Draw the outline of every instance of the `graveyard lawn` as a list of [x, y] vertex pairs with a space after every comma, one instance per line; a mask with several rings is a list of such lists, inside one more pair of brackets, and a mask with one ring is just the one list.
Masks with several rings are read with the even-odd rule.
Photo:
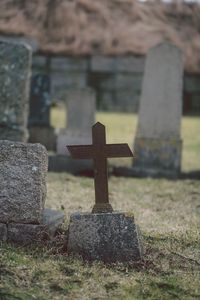
[[199, 221], [200, 205], [200, 185], [198, 180], [182, 180], [172, 181], [161, 179], [142, 179], [109, 177], [110, 200], [113, 208], [125, 212], [130, 215], [134, 214], [136, 222], [140, 226], [144, 239], [143, 243], [145, 250], [144, 261], [137, 263], [106, 265], [102, 263], [88, 263], [79, 258], [68, 257], [63, 247], [66, 228], [71, 213], [77, 211], [91, 211], [94, 201], [93, 178], [75, 177], [66, 173], [48, 173], [48, 192], [47, 207], [64, 210], [66, 217], [66, 222], [58, 236], [51, 242], [44, 242], [39, 246], [23, 247], [1, 244], [0, 249], [0, 299], [7, 300], [19, 299], [23, 300], [40, 299], [79, 299], [83, 300], [94, 299], [161, 299], [165, 300], [174, 299], [198, 299], [200, 295], [199, 283], [200, 277], [200, 225]]
[[[41, 300], [62, 299], [98, 300], [103, 299], [128, 299], [132, 300], [147, 299], [153, 300], [160, 299], [164, 300], [175, 299], [185, 300], [196, 299], [200, 298], [200, 224], [199, 220], [200, 208], [200, 181], [188, 179], [184, 180], [144, 179], [109, 177], [110, 200], [114, 209], [135, 216], [135, 221], [141, 227], [145, 252], [144, 259], [141, 263], [137, 263], [105, 265], [101, 263], [94, 263], [90, 264], [77, 257], [73, 258], [68, 256], [63, 246], [70, 214], [76, 211], [84, 212], [92, 209], [94, 202], [94, 195], [93, 178], [75, 177], [67, 173], [48, 173], [48, 186], [47, 207], [65, 211], [66, 221], [58, 236], [51, 242], [44, 242], [39, 245], [26, 247], [21, 245], [17, 247], [7, 244], [0, 244], [0, 300], [28, 300], [37, 299]], [[136, 127], [137, 117], [131, 114], [115, 114], [97, 113], [97, 120], [107, 125], [107, 141], [115, 143], [128, 142], [131, 148]], [[200, 163], [198, 154], [200, 150], [200, 138], [198, 130], [200, 126], [200, 118], [184, 117], [182, 123], [182, 135], [184, 140], [183, 155], [183, 171], [200, 170]], [[52, 113], [52, 123], [58, 127], [64, 127], [65, 121], [57, 108]], [[130, 159], [112, 159], [111, 164], [131, 165]]]
[[[103, 123], [106, 127], [107, 143], [128, 143], [131, 149], [133, 148], [133, 143], [136, 132], [137, 120], [137, 115], [130, 113], [114, 113], [98, 112], [96, 115], [96, 121]], [[200, 124], [200, 117], [184, 116], [182, 118], [181, 131], [181, 135], [183, 143], [182, 162], [182, 172], [192, 172], [200, 169], [200, 161], [199, 157], [200, 149], [200, 136], [199, 132]], [[51, 112], [51, 123], [53, 127], [61, 128], [65, 128], [66, 121], [65, 110], [61, 107], [54, 107]], [[119, 166], [132, 166], [132, 159], [121, 158], [119, 159], [111, 159], [110, 162], [112, 165]]]

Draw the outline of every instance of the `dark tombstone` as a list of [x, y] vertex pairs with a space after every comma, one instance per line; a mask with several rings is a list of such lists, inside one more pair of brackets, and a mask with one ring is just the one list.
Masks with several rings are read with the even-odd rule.
[[114, 212], [110, 203], [109, 202], [108, 191], [107, 158], [116, 157], [129, 157], [134, 156], [127, 144], [106, 144], [105, 126], [100, 123], [96, 123], [92, 129], [92, 145], [80, 145], [66, 146], [74, 159], [93, 159], [94, 164], [95, 184], [95, 204], [91, 213], [86, 213], [82, 214], [78, 213], [72, 215], [70, 219], [68, 242], [67, 248], [69, 253], [81, 255], [85, 259], [93, 261], [94, 260], [101, 260], [105, 262], [117, 262], [136, 261], [141, 259], [142, 255], [142, 248], [140, 238], [140, 234], [138, 226], [134, 222], [134, 218], [122, 213]]
[[53, 128], [50, 125], [50, 109], [51, 105], [50, 90], [50, 79], [48, 75], [42, 74], [37, 74], [32, 77], [31, 85], [30, 102], [29, 125], [29, 133], [30, 135], [29, 142], [36, 143], [40, 143], [44, 145], [49, 150], [54, 150], [55, 146], [55, 136]]
[[30, 105], [29, 122], [29, 126], [45, 126], [49, 127], [50, 125], [50, 107], [51, 103], [50, 96], [50, 80], [49, 76], [41, 74], [39, 74], [32, 77], [31, 84]]

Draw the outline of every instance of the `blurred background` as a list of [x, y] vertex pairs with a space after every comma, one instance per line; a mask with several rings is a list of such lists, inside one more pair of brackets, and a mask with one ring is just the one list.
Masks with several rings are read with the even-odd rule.
[[18, 0], [1, 0], [0, 7], [0, 38], [16, 41], [23, 41], [29, 44], [33, 50], [32, 71], [33, 76], [37, 74], [42, 74], [48, 77], [49, 82], [50, 116], [50, 123], [53, 128], [66, 128], [67, 116], [65, 107], [66, 93], [68, 89], [84, 88], [89, 86], [95, 90], [96, 96], [96, 106], [97, 110], [96, 119], [104, 122], [108, 129], [108, 142], [118, 142], [122, 138], [132, 147], [137, 121], [137, 114], [140, 100], [146, 55], [149, 49], [159, 43], [165, 41], [171, 42], [183, 51], [184, 59], [184, 72], [182, 102], [183, 106], [182, 135], [184, 143], [183, 154], [183, 171], [200, 169], [200, 161], [198, 155], [200, 148], [199, 126], [200, 104], [200, 1], [168, 1], [104, 0], [99, 1], [87, 0], [36, 0], [32, 1]]

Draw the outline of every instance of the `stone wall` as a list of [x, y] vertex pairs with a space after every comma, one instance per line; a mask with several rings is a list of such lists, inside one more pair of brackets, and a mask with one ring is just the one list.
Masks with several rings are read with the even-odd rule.
[[[97, 108], [100, 110], [137, 112], [139, 103], [144, 69], [145, 57], [141, 56], [119, 56], [113, 57], [97, 56], [81, 58], [69, 57], [49, 57], [36, 54], [33, 59], [33, 74], [42, 73], [49, 74], [51, 79], [51, 96], [54, 101], [61, 100], [65, 100], [66, 96], [66, 91], [68, 88], [72, 88], [89, 86], [95, 89], [97, 97]], [[184, 79], [184, 89], [183, 93], [184, 109], [184, 113], [191, 113], [200, 114], [200, 75], [185, 74]]]

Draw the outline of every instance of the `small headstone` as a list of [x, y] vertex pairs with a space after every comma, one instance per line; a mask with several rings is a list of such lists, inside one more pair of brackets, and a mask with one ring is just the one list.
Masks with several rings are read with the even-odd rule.
[[56, 215], [44, 209], [46, 194], [46, 178], [48, 163], [48, 156], [45, 147], [39, 144], [31, 144], [1, 140], [0, 143], [0, 240], [21, 241], [27, 242], [27, 236], [36, 237], [36, 233], [41, 233], [44, 231], [48, 233], [52, 232], [52, 226], [51, 221], [57, 228], [58, 222], [56, 221], [63, 219], [63, 215]]
[[30, 102], [29, 123], [29, 132], [30, 136], [29, 138], [29, 142], [34, 143], [40, 143], [44, 145], [48, 150], [55, 150], [55, 136], [54, 129], [50, 125], [50, 109], [51, 105], [50, 90], [50, 79], [48, 75], [42, 74], [37, 74], [32, 77], [31, 84]]
[[135, 224], [133, 218], [121, 213], [114, 213], [111, 204], [109, 203], [108, 182], [107, 158], [116, 157], [132, 157], [133, 155], [127, 144], [106, 144], [105, 127], [100, 123], [96, 123], [92, 129], [92, 145], [78, 145], [66, 146], [74, 159], [93, 159], [94, 164], [95, 198], [95, 204], [91, 213], [79, 214], [73, 214], [70, 219], [67, 248], [69, 253], [81, 255], [85, 259], [93, 261], [94, 260], [101, 260], [105, 262], [125, 262], [135, 260], [140, 260], [142, 257], [142, 249], [139, 230]]
[[151, 49], [148, 54], [146, 62], [142, 93], [140, 104], [138, 126], [134, 145], [135, 155], [134, 163], [133, 167], [136, 172], [148, 175], [175, 175], [179, 173], [181, 164], [181, 148], [182, 144], [180, 136], [180, 130], [182, 110], [182, 91], [183, 71], [182, 52], [176, 47], [167, 43], [163, 43]]
[[29, 103], [29, 89], [31, 69], [31, 51], [27, 45], [20, 43], [15, 43], [7, 42], [2, 40], [0, 43], [0, 112], [0, 139], [3, 140], [4, 139], [16, 141], [27, 141], [28, 135], [27, 127], [27, 123]]
[[46, 175], [48, 163], [46, 150], [41, 144], [34, 144], [14, 143], [10, 141], [1, 140], [0, 143], [0, 222], [33, 223], [37, 224], [40, 223], [42, 216], [42, 210], [44, 209], [44, 205], [46, 194]]
[[66, 155], [67, 151], [66, 148], [66, 144], [70, 144], [74, 145], [81, 144], [91, 144], [91, 137], [90, 133], [91, 127], [94, 123], [95, 119], [95, 111], [96, 107], [95, 92], [90, 88], [84, 88], [82, 89], [68, 90], [66, 97], [67, 111], [67, 120], [66, 129], [61, 130], [58, 136], [57, 141], [57, 154], [61, 154]]

